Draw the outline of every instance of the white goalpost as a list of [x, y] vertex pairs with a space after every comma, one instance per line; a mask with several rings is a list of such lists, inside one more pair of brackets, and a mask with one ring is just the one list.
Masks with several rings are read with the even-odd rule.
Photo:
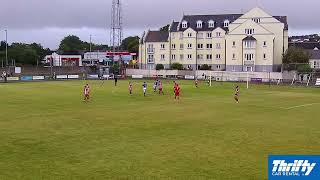
[[210, 70], [210, 72], [209, 79], [210, 77], [209, 82], [209, 86], [212, 87], [212, 72]]
[[247, 89], [249, 89], [249, 71], [247, 71]]
[[294, 84], [296, 80], [296, 75], [294, 75], [294, 77], [292, 81], [291, 85], [295, 85]]

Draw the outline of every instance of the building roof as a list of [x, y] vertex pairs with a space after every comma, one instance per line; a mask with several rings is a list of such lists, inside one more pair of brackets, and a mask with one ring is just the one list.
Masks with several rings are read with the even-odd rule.
[[[234, 22], [237, 19], [243, 15], [241, 14], [223, 14], [219, 15], [184, 15], [181, 21], [181, 22], [185, 21], [188, 22], [188, 29], [189, 27], [195, 30], [202, 31], [212, 31], [217, 28], [219, 27], [225, 29], [223, 30], [228, 30], [228, 28], [225, 28], [224, 25], [223, 26], [225, 20], [229, 20], [230, 23]], [[197, 28], [197, 21], [199, 21], [199, 20], [203, 22], [202, 28]], [[210, 20], [214, 21], [215, 25], [213, 28], [209, 28], [209, 21], [212, 21]], [[182, 23], [180, 23], [180, 28], [179, 26], [180, 31], [186, 30], [184, 29], [186, 28], [182, 29]]]
[[320, 60], [320, 50], [319, 49], [317, 50], [309, 50], [311, 49], [305, 51], [310, 55], [310, 59], [316, 59]]
[[170, 31], [171, 32], [178, 32], [178, 30], [179, 22], [172, 22], [171, 26], [169, 27], [171, 28]]
[[149, 31], [146, 36], [145, 42], [167, 42], [168, 40], [169, 34], [168, 32], [160, 31]]
[[289, 47], [295, 47], [305, 49], [314, 50], [312, 49], [316, 48], [320, 49], [320, 43], [318, 42], [289, 42]]
[[243, 39], [245, 41], [256, 41], [256, 39], [252, 36], [248, 36]]
[[285, 27], [283, 28], [286, 30], [288, 30], [288, 25], [287, 16], [273, 16], [273, 17], [282, 23], [284, 23]]
[[[184, 21], [188, 22], [188, 26], [186, 27], [190, 28], [189, 27], [197, 31], [212, 31], [217, 28], [219, 27], [225, 30], [226, 32], [229, 29], [224, 27], [224, 21], [227, 20], [231, 23], [239, 18], [244, 14], [221, 14], [219, 15], [184, 15], [180, 23], [178, 22], [173, 22], [171, 25], [171, 32], [183, 31], [187, 28], [182, 28], [182, 22]], [[284, 29], [288, 31], [288, 26], [287, 17], [285, 16], [273, 16], [273, 17], [281, 22], [285, 25]], [[215, 22], [215, 26], [213, 28], [209, 28], [209, 21], [211, 21], [211, 20]], [[203, 22], [202, 27], [203, 28], [197, 28], [197, 21], [199, 21], [199, 20]]]

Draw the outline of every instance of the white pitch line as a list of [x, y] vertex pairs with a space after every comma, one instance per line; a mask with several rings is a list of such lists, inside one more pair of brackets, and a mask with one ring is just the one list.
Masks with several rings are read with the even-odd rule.
[[320, 103], [309, 103], [311, 104], [306, 104], [295, 106], [290, 107], [286, 108], [282, 108], [288, 110], [297, 108], [302, 107], [306, 107], [318, 104], [320, 104]]

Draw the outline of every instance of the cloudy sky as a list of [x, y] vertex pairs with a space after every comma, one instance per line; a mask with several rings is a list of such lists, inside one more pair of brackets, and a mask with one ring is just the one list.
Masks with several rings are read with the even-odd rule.
[[[4, 29], [8, 29], [8, 36], [9, 43], [17, 41], [22, 42], [38, 42], [49, 48], [57, 48], [60, 40], [66, 35], [73, 34], [80, 36], [82, 40], [88, 41], [91, 33], [94, 43], [109, 43], [110, 31], [110, 22], [111, 6], [112, 0], [0, 0], [0, 40], [4, 40]], [[305, 0], [301, 1], [293, 0], [122, 0], [123, 8], [124, 36], [137, 35], [141, 35], [144, 29], [155, 29], [174, 20], [180, 20], [183, 14], [206, 14], [229, 13], [243, 13], [258, 5], [272, 15], [284, 15], [288, 16], [290, 31], [290, 35], [294, 35], [310, 33], [320, 33], [320, 22], [319, 18], [316, 14], [319, 10], [320, 0]]]

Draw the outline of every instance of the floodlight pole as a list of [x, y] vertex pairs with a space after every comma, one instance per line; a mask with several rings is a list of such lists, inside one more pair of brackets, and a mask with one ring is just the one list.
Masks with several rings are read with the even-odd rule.
[[7, 29], [5, 30], [6, 42], [6, 68], [8, 65], [8, 36]]

